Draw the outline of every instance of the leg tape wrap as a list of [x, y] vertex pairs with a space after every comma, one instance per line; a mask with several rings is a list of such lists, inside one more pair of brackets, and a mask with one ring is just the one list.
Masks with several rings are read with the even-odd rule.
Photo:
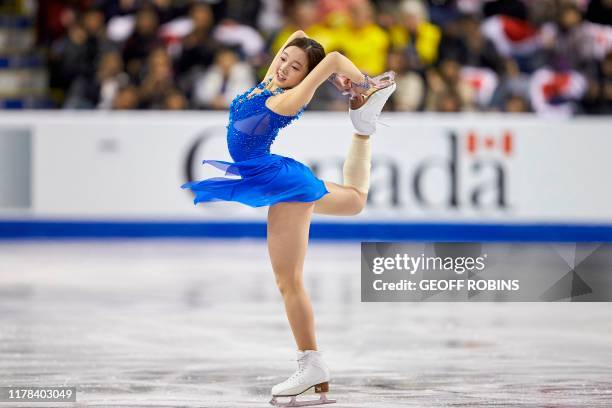
[[371, 151], [370, 138], [359, 137], [354, 135], [345, 161], [343, 167], [343, 181], [344, 185], [353, 186], [363, 193], [367, 193], [369, 189], [370, 179], [371, 157]]

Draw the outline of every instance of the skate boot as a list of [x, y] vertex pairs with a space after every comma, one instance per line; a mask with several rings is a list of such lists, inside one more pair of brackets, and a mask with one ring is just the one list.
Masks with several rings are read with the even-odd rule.
[[372, 86], [365, 94], [359, 94], [351, 98], [349, 109], [349, 115], [353, 124], [356, 133], [362, 135], [373, 135], [376, 131], [376, 124], [383, 108], [390, 95], [396, 90], [396, 83], [392, 80], [384, 85], [381, 84]]
[[[305, 352], [298, 351], [297, 355], [298, 369], [293, 375], [283, 382], [276, 385], [272, 388], [272, 397], [270, 404], [277, 407], [293, 407], [310, 406], [334, 403], [336, 400], [327, 399], [326, 394], [330, 388], [328, 384], [330, 377], [329, 370], [318, 351], [306, 350]], [[315, 394], [320, 394], [320, 398], [315, 400], [301, 401], [297, 401], [296, 397], [301, 394], [308, 392], [313, 390]], [[281, 397], [285, 397], [290, 398], [290, 401], [282, 403], [276, 400]]]
[[[395, 77], [396, 75], [394, 71], [389, 71], [374, 77], [367, 76], [367, 83], [358, 84], [350, 81], [350, 89], [342, 94], [346, 95], [350, 95], [350, 98], [354, 98], [360, 95], [364, 95], [372, 91], [372, 87], [379, 89], [385, 88], [395, 82]], [[366, 86], [364, 89], [364, 85]]]

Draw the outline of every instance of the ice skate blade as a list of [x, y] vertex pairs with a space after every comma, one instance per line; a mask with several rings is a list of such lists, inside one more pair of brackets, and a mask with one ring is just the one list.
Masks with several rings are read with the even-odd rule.
[[[314, 406], [327, 404], [336, 403], [336, 399], [328, 399], [323, 392], [319, 400], [297, 401], [295, 396], [291, 396], [289, 402], [282, 403], [277, 401], [277, 397], [272, 397], [270, 404], [276, 407], [293, 407]], [[281, 398], [289, 398], [287, 397], [278, 397]]]

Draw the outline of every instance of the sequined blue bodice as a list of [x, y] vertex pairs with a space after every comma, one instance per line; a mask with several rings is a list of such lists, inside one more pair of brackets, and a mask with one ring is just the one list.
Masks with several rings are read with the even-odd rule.
[[[304, 110], [304, 106], [295, 116], [282, 115], [272, 111], [266, 105], [267, 99], [271, 96], [283, 92], [282, 87], [273, 92], [265, 88], [269, 80], [251, 88], [242, 94], [236, 96], [230, 105], [229, 122], [227, 126], [227, 142], [229, 151], [234, 161], [242, 161], [261, 156], [270, 154], [270, 147], [278, 134], [279, 130], [301, 116]], [[263, 91], [250, 95], [256, 88]]]

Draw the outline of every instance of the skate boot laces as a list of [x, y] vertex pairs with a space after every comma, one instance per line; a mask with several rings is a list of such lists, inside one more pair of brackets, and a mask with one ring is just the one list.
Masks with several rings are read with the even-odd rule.
[[[305, 356], [302, 356], [297, 358], [298, 366], [298, 370], [293, 373], [285, 382], [288, 384], [294, 384], [297, 380], [304, 372], [306, 368], [305, 360]], [[295, 361], [295, 358], [290, 360]]]
[[294, 379], [299, 377], [305, 370], [305, 363], [302, 361], [298, 360], [298, 370], [291, 375], [290, 379]]

